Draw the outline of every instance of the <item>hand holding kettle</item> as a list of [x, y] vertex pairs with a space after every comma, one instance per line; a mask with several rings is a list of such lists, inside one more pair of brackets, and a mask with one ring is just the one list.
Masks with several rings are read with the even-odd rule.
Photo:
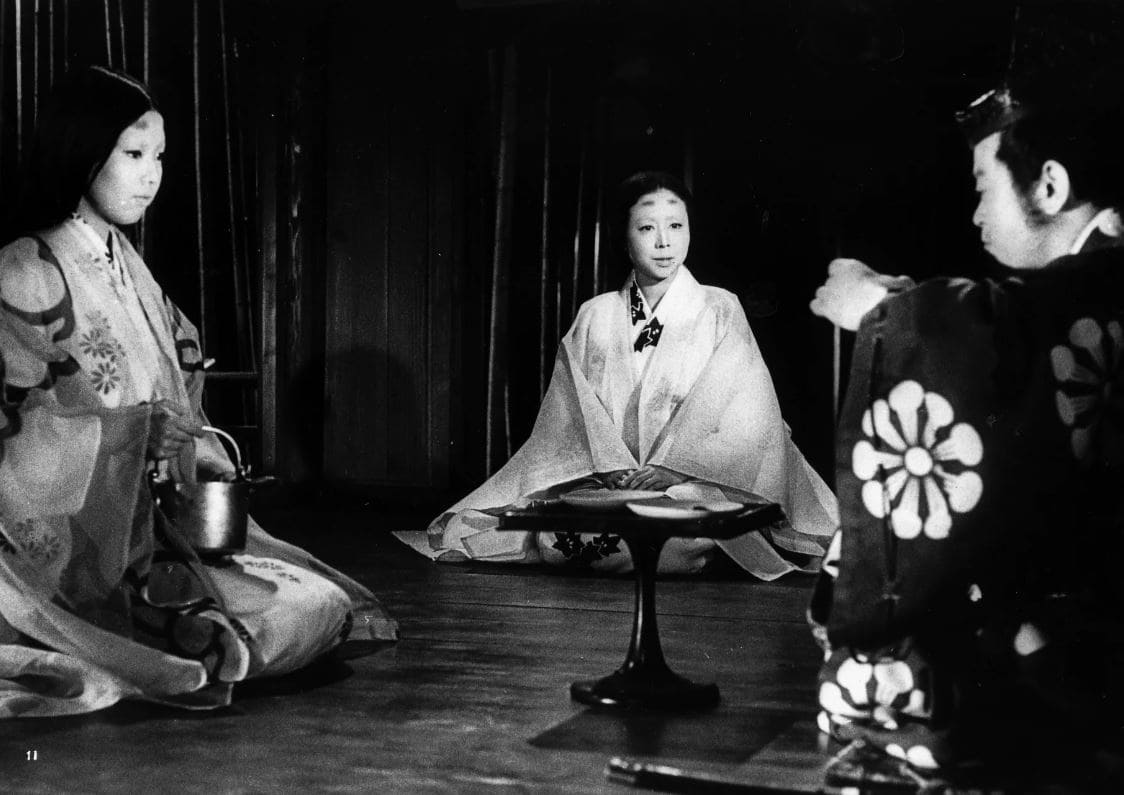
[[188, 413], [168, 400], [160, 400], [153, 403], [150, 418], [147, 450], [149, 457], [159, 461], [174, 458], [197, 437], [203, 436], [203, 426], [192, 418]]

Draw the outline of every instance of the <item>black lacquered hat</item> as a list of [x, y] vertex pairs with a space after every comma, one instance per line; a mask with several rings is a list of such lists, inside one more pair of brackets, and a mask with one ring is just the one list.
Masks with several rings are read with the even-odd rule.
[[1030, 106], [1016, 99], [1007, 85], [991, 90], [976, 99], [966, 108], [956, 113], [954, 117], [969, 141], [973, 146], [988, 136], [1010, 126], [1030, 114]]
[[1025, 0], [1017, 6], [1011, 29], [1009, 57], [997, 87], [985, 93], [956, 115], [957, 122], [972, 146], [991, 134], [1002, 130], [1031, 115], [1085, 115], [1120, 104], [1124, 87], [1124, 4], [1102, 0]]

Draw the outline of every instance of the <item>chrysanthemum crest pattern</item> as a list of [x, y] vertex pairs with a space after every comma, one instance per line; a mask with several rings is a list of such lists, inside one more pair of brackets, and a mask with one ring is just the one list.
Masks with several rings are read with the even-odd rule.
[[975, 508], [983, 493], [983, 479], [973, 469], [983, 458], [983, 444], [979, 433], [967, 422], [956, 422], [951, 404], [941, 394], [926, 391], [917, 381], [907, 380], [895, 386], [885, 399], [878, 399], [863, 413], [862, 430], [866, 437], [856, 444], [852, 453], [852, 468], [857, 477], [864, 481], [861, 494], [864, 506], [876, 518], [888, 518], [897, 537], [907, 540], [916, 538], [923, 533], [928, 539], [945, 539], [951, 530], [954, 514], [963, 514]]
[[1071, 327], [1068, 336], [1068, 344], [1055, 346], [1050, 353], [1052, 370], [1058, 385], [1055, 395], [1056, 410], [1062, 423], [1070, 429], [1070, 447], [1075, 458], [1086, 463], [1092, 460], [1095, 440], [1099, 432], [1103, 433], [1105, 424], [1111, 424], [1117, 433], [1124, 428], [1124, 372], [1124, 330], [1119, 322], [1112, 320], [1103, 325], [1092, 318], [1078, 319]]

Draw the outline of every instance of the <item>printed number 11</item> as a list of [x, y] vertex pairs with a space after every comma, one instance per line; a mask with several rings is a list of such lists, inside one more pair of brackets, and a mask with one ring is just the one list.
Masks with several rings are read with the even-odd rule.
[[27, 761], [37, 761], [38, 757], [38, 753], [37, 750], [27, 750], [26, 753]]

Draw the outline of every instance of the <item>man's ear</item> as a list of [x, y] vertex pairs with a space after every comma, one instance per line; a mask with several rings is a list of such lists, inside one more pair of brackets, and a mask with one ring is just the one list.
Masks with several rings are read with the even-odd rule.
[[1054, 216], [1061, 212], [1067, 205], [1071, 197], [1070, 179], [1066, 168], [1059, 162], [1055, 160], [1047, 160], [1042, 167], [1039, 179], [1035, 185], [1033, 192], [1034, 203], [1039, 211], [1048, 216]]

